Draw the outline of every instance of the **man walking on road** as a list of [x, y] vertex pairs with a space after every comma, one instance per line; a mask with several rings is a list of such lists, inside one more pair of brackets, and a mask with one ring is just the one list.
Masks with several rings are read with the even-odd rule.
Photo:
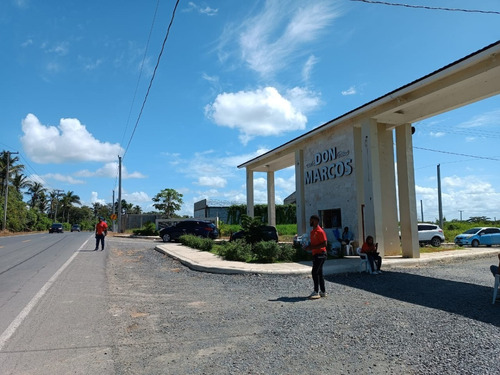
[[96, 236], [95, 234], [96, 242], [96, 246], [94, 251], [97, 251], [99, 247], [99, 241], [101, 244], [101, 251], [104, 250], [104, 238], [107, 234], [107, 229], [108, 227], [106, 222], [105, 222], [103, 217], [99, 217], [99, 223], [96, 224], [95, 230]]

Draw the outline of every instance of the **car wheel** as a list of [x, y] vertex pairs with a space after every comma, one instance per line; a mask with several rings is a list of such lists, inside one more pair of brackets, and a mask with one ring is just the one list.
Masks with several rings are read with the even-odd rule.
[[438, 237], [433, 237], [431, 241], [431, 245], [434, 247], [439, 247], [441, 244], [441, 239]]
[[171, 240], [171, 236], [167, 233], [165, 234], [164, 234], [162, 238], [163, 240], [163, 242], [170, 242]]
[[474, 247], [478, 247], [479, 245], [479, 241], [477, 240], [473, 240], [471, 244], [473, 248]]

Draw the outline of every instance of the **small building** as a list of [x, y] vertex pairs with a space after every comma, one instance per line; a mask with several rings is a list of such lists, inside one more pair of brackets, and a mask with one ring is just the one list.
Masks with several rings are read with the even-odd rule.
[[211, 200], [204, 199], [194, 203], [194, 218], [217, 218], [224, 223], [228, 223], [228, 214], [231, 203], [227, 202]]
[[[381, 256], [399, 254], [402, 247], [404, 257], [419, 257], [412, 137], [414, 123], [500, 93], [500, 40], [486, 47], [328, 122], [268, 152], [238, 166], [246, 169], [247, 214], [254, 217], [254, 173], [261, 172], [267, 174], [268, 219], [270, 225], [275, 225], [275, 192], [274, 175], [276, 171], [295, 165], [297, 224], [297, 233], [307, 233], [309, 215], [316, 214], [320, 216], [322, 225], [331, 239], [335, 230], [344, 226], [349, 226], [360, 243], [366, 235], [373, 235], [379, 244]], [[400, 221], [401, 243], [398, 231], [398, 215]]]

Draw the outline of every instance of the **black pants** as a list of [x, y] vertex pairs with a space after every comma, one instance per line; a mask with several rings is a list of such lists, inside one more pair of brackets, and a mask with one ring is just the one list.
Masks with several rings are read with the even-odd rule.
[[377, 254], [368, 254], [368, 260], [370, 263], [370, 264], [372, 271], [376, 271], [380, 270], [382, 262], [382, 258]]
[[325, 292], [325, 285], [323, 273], [323, 266], [325, 261], [327, 257], [326, 254], [318, 254], [313, 256], [312, 275], [313, 280], [314, 284], [314, 291], [317, 292], [321, 289], [321, 292]]
[[100, 234], [102, 235], [96, 235], [96, 244], [95, 249], [97, 250], [99, 246], [99, 241], [101, 244], [101, 249], [104, 250], [104, 234]]

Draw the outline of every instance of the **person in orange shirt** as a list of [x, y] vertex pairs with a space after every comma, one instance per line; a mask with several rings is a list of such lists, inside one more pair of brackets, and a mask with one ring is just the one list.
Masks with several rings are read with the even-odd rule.
[[381, 274], [380, 268], [382, 263], [382, 259], [378, 252], [378, 243], [374, 243], [374, 239], [370, 234], [366, 239], [362, 246], [361, 252], [367, 254], [368, 260], [370, 264], [372, 274]]
[[310, 235], [310, 244], [306, 247], [306, 251], [311, 251], [313, 256], [312, 275], [314, 286], [314, 292], [308, 297], [311, 299], [315, 299], [328, 296], [325, 290], [325, 285], [323, 273], [323, 266], [327, 256], [327, 252], [326, 248], [327, 244], [327, 237], [323, 229], [319, 225], [320, 218], [316, 215], [312, 215], [310, 218], [310, 225], [312, 228]]
[[96, 244], [94, 252], [95, 251], [97, 251], [99, 247], [99, 241], [101, 244], [101, 251], [104, 250], [104, 239], [107, 234], [107, 229], [108, 227], [106, 222], [105, 222], [103, 217], [99, 217], [99, 223], [96, 224], [95, 231]]

